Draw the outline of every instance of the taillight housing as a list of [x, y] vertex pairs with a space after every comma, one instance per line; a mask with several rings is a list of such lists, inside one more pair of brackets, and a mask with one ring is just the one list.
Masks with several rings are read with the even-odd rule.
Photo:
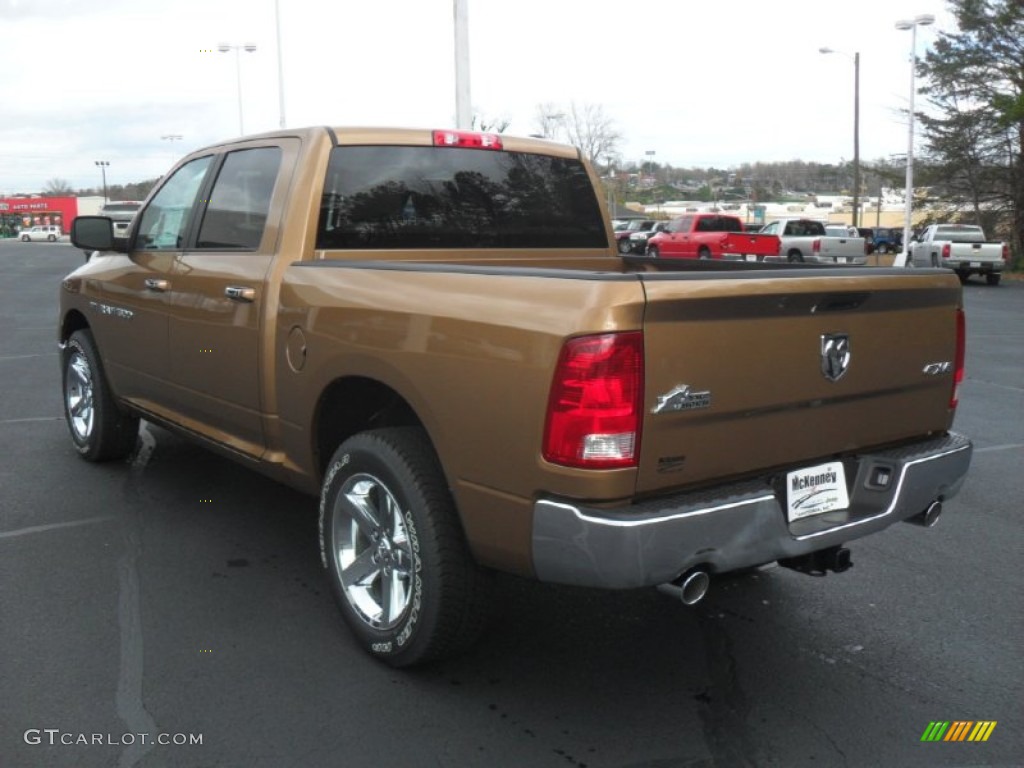
[[638, 465], [643, 409], [643, 334], [639, 332], [622, 332], [572, 338], [565, 342], [559, 357], [550, 392], [542, 450], [543, 459], [551, 463], [575, 468], [602, 469], [634, 467]]
[[950, 258], [951, 254], [951, 243], [948, 242], [943, 245], [941, 253], [942, 258], [946, 259]]
[[1002, 259], [1008, 267], [1010, 259], [1010, 250], [1008, 242], [1004, 242], [1002, 246]]
[[956, 346], [953, 379], [953, 384], [949, 406], [951, 410], [957, 407], [959, 399], [959, 390], [964, 378], [965, 372], [966, 321], [964, 312], [962, 308], [958, 308], [956, 315]]
[[503, 149], [502, 139], [499, 134], [452, 130], [434, 130], [433, 135], [433, 145], [440, 147], [450, 147], [499, 150]]
[[819, 254], [821, 249], [821, 243], [820, 239], [815, 238], [812, 242], [812, 253]]

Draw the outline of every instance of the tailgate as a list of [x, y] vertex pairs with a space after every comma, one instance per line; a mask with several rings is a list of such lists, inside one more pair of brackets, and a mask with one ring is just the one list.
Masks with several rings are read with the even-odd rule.
[[[953, 275], [823, 269], [808, 273], [787, 270], [769, 277], [753, 272], [709, 279], [643, 274], [648, 304], [645, 319], [645, 412], [637, 489], [640, 493], [758, 473], [765, 469], [815, 463], [829, 457], [947, 430], [951, 423], [952, 371], [943, 370], [943, 363], [955, 364], [956, 310], [961, 301], [960, 285]], [[841, 364], [844, 338], [850, 354], [847, 366]]]
[[951, 248], [953, 259], [958, 260], [985, 263], [1001, 263], [1003, 254], [1002, 243], [954, 243]]
[[865, 256], [865, 242], [863, 238], [821, 237], [821, 241], [820, 256], [836, 258], [856, 258]]
[[722, 239], [722, 248], [724, 253], [747, 255], [747, 254], [764, 256], [769, 255], [777, 255], [779, 251], [779, 241], [776, 235], [754, 233], [729, 233]]

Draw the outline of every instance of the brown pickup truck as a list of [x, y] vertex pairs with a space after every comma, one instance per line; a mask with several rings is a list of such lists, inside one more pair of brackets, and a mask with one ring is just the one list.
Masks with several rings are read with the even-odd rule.
[[[971, 459], [971, 441], [950, 431], [963, 372], [964, 329], [959, 280], [943, 271], [620, 258], [593, 171], [575, 149], [541, 140], [453, 131], [312, 128], [255, 136], [202, 149], [182, 159], [147, 199], [127, 240], [115, 239], [109, 218], [80, 216], [72, 226], [75, 245], [101, 253], [63, 279], [59, 327], [65, 413], [75, 448], [89, 461], [127, 457], [136, 445], [140, 418], [174, 430], [319, 497], [320, 554], [343, 616], [366, 651], [398, 667], [453, 653], [474, 640], [484, 625], [491, 569], [554, 582], [610, 588], [662, 585], [691, 604], [703, 597], [711, 576], [776, 561], [804, 572], [843, 571], [851, 564], [845, 544], [904, 519], [928, 525], [960, 487]], [[891, 331], [918, 328], [912, 340]]]

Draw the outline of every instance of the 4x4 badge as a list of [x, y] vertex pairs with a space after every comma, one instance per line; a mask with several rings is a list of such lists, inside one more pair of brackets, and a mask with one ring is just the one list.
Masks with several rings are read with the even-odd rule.
[[821, 370], [826, 379], [833, 381], [837, 381], [844, 376], [848, 369], [851, 357], [849, 336], [845, 334], [822, 334], [821, 339]]

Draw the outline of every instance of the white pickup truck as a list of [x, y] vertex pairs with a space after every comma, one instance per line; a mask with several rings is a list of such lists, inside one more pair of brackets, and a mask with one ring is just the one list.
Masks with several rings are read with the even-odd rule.
[[952, 224], [935, 224], [926, 228], [920, 237], [911, 241], [908, 248], [907, 267], [944, 267], [954, 270], [962, 282], [966, 282], [971, 274], [983, 274], [989, 285], [998, 285], [1004, 268], [1009, 260], [1009, 248], [1006, 242], [987, 241], [982, 227], [974, 225]]
[[796, 218], [776, 220], [760, 230], [761, 234], [775, 234], [781, 239], [781, 247], [777, 259], [795, 263], [809, 262], [814, 263], [864, 265], [867, 259], [864, 238], [857, 236], [834, 236], [827, 234], [824, 223], [811, 219]]

